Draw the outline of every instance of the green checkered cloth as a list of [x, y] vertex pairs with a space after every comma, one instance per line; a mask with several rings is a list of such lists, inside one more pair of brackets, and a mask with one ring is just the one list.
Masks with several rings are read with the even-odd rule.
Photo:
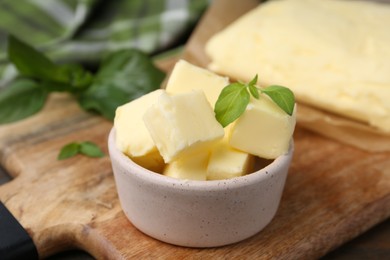
[[102, 57], [110, 52], [130, 48], [136, 48], [152, 55], [168, 49], [182, 42], [191, 30], [211, 0], [17, 0], [0, 0], [0, 87], [5, 86], [16, 74], [16, 70], [7, 60], [6, 47], [8, 34], [12, 34], [43, 51], [57, 62], [73, 62], [92, 65], [98, 64]]

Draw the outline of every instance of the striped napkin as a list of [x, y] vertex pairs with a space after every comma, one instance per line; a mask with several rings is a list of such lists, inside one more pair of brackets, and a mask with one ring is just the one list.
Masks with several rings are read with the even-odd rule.
[[1, 0], [0, 5], [0, 87], [5, 86], [16, 74], [15, 68], [7, 61], [6, 49], [7, 35], [12, 34], [43, 51], [57, 62], [73, 62], [87, 64], [97, 64], [104, 55], [113, 51], [130, 48], [136, 48], [152, 55], [168, 49], [183, 42], [211, 0], [17, 0]]

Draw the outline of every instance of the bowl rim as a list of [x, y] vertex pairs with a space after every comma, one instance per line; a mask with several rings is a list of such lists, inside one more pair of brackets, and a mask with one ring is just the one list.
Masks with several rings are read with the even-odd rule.
[[115, 141], [115, 127], [111, 128], [108, 138], [108, 146], [110, 158], [113, 164], [113, 161], [111, 157], [115, 157], [118, 162], [124, 167], [132, 170], [126, 171], [126, 175], [130, 175], [130, 171], [134, 178], [135, 177], [153, 185], [164, 186], [169, 186], [169, 188], [197, 190], [220, 190], [233, 189], [251, 185], [273, 177], [274, 173], [282, 172], [277, 170], [282, 168], [287, 165], [287, 172], [294, 152], [294, 143], [293, 138], [291, 138], [288, 152], [279, 156], [272, 162], [263, 168], [259, 169], [259, 170], [246, 175], [222, 180], [196, 180], [180, 179], [167, 176], [151, 171], [137, 164], [117, 148]]

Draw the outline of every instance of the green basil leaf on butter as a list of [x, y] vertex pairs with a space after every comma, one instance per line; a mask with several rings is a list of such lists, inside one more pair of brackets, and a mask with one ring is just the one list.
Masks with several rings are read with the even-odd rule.
[[250, 86], [255, 86], [257, 82], [258, 78], [258, 77], [257, 73], [254, 78], [247, 84]]
[[272, 85], [262, 89], [261, 88], [261, 92], [267, 95], [282, 109], [289, 115], [291, 116], [293, 112], [295, 103], [295, 98], [293, 92], [288, 88], [281, 86], [276, 85]]
[[259, 91], [256, 86], [252, 85], [248, 85], [248, 87], [249, 91], [254, 98], [259, 99], [260, 97]]
[[256, 86], [257, 81], [258, 77], [257, 73], [256, 75], [248, 84], [248, 88], [250, 93], [254, 98], [259, 99], [260, 97], [259, 91], [257, 87]]
[[104, 154], [100, 148], [95, 143], [87, 141], [80, 143], [80, 153], [86, 155], [90, 157], [103, 157], [104, 155]]
[[0, 124], [11, 123], [28, 117], [35, 114], [42, 109], [44, 105], [48, 95], [47, 91], [39, 87], [39, 86], [35, 81], [26, 79], [17, 79], [8, 86], [0, 91]]
[[281, 109], [291, 116], [293, 112], [295, 104], [295, 98], [293, 92], [289, 89], [285, 87], [276, 85], [269, 86], [265, 88], [260, 88], [256, 86], [257, 80], [257, 75], [247, 84], [240, 82], [232, 83], [224, 88], [221, 92], [215, 105], [214, 111], [217, 121], [224, 127], [231, 123], [243, 114], [250, 100], [250, 95], [257, 99], [261, 98], [259, 92], [269, 96]]
[[215, 105], [214, 111], [216, 116], [217, 121], [224, 127], [228, 125], [241, 116], [244, 112], [250, 100], [250, 96], [246, 88], [246, 84], [236, 83], [232, 83], [224, 88], [221, 92], [217, 101]]
[[121, 50], [110, 55], [103, 60], [92, 84], [87, 90], [80, 95], [79, 102], [84, 109], [96, 111], [108, 119], [113, 120], [115, 113], [117, 107], [159, 88], [162, 82], [165, 77], [165, 73], [155, 67], [150, 58], [145, 54], [136, 50]]

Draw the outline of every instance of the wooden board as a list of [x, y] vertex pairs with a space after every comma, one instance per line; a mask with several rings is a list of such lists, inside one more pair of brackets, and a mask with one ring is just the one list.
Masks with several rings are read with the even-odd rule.
[[[70, 96], [63, 94], [52, 95], [44, 111], [35, 116], [20, 122], [0, 127], [0, 164], [15, 178], [0, 187], [0, 199], [27, 230], [36, 244], [41, 257], [46, 257], [57, 252], [72, 248], [81, 248], [99, 259], [160, 258], [210, 258], [217, 259], [241, 257], [296, 259], [317, 258], [361, 233], [390, 216], [390, 153], [371, 153], [356, 149], [318, 135], [298, 126], [294, 135], [296, 150], [287, 180], [280, 207], [274, 219], [262, 232], [240, 243], [219, 248], [197, 249], [179, 247], [160, 242], [141, 233], [127, 220], [121, 210], [117, 196], [109, 158], [93, 159], [81, 156], [58, 162], [56, 157], [61, 147], [68, 142], [88, 140], [94, 141], [107, 151], [106, 141], [112, 123], [82, 111]], [[211, 32], [218, 30], [258, 3], [254, 0], [240, 1], [221, 1], [216, 2], [205, 15], [187, 46], [184, 57], [192, 62], [201, 64], [204, 57], [201, 45]], [[170, 68], [172, 63], [168, 62], [162, 66]]]

